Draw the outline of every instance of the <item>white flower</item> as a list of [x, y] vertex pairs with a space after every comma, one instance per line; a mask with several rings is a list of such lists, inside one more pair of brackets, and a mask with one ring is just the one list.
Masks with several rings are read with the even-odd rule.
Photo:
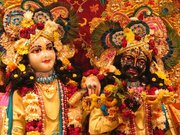
[[29, 11], [25, 12], [27, 13], [23, 13], [25, 14], [23, 15], [26, 19], [31, 20], [33, 15], [33, 12]]

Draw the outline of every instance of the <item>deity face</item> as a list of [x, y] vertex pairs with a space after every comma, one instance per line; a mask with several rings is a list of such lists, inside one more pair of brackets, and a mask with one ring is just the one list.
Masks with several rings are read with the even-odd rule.
[[145, 72], [146, 68], [147, 61], [148, 61], [146, 56], [141, 49], [137, 48], [136, 48], [129, 50], [125, 52], [122, 54], [121, 63], [121, 72], [126, 76], [127, 80], [132, 81], [138, 81], [139, 78], [140, 80], [140, 76]]
[[56, 57], [55, 52], [53, 48], [53, 45], [51, 41], [43, 37], [39, 37], [31, 46], [29, 50], [29, 52], [28, 56], [31, 67], [36, 71], [34, 72], [48, 72], [52, 70], [55, 63], [55, 61]]

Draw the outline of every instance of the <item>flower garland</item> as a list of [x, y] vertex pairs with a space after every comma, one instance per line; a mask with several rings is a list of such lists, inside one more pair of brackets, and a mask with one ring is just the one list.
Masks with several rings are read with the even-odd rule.
[[25, 119], [27, 122], [26, 121], [26, 126], [25, 128], [28, 135], [40, 135], [40, 134], [42, 131], [42, 121], [41, 116], [42, 114], [40, 105], [38, 97], [38, 94], [34, 93], [36, 92], [31, 91], [30, 92], [26, 94], [23, 98], [23, 104], [25, 108]]
[[[23, 96], [23, 104], [25, 108], [25, 116], [26, 124], [25, 128], [26, 132], [27, 135], [37, 135], [44, 134], [45, 122], [45, 108], [43, 100], [42, 95], [38, 87], [36, 86], [34, 89], [30, 88], [24, 87], [20, 89], [20, 93], [24, 93], [20, 96]], [[67, 125], [66, 124], [68, 120], [67, 115], [68, 110], [67, 107], [67, 91], [63, 85], [58, 80], [58, 86], [60, 102], [60, 111], [59, 109], [60, 115], [60, 131], [62, 135], [67, 135], [67, 128], [66, 130]]]
[[[114, 76], [115, 80], [115, 84], [107, 84], [104, 88], [104, 93], [99, 96], [93, 94], [88, 97], [83, 99], [82, 105], [85, 111], [90, 111], [94, 108], [99, 108], [103, 105], [107, 106], [106, 107], [105, 111], [107, 111], [107, 113], [102, 112], [106, 115], [104, 116], [108, 118], [108, 108], [116, 106], [119, 107], [119, 112], [121, 115], [123, 119], [123, 123], [121, 123], [117, 129], [119, 131], [123, 134], [129, 134], [134, 135], [136, 134], [136, 130], [135, 113], [142, 104], [144, 105], [145, 117], [144, 115], [145, 122], [146, 134], [148, 135], [152, 135], [150, 134], [160, 132], [162, 133], [165, 128], [165, 124], [166, 120], [163, 112], [159, 103], [163, 102], [166, 103], [171, 103], [174, 97], [173, 93], [168, 91], [164, 89], [155, 89], [159, 92], [158, 93], [156, 92], [157, 95], [147, 95], [149, 91], [150, 87], [146, 86], [147, 87], [138, 86], [140, 87], [132, 87], [131, 89], [127, 90], [126, 91], [127, 85], [126, 87], [127, 83], [125, 83], [119, 79]], [[153, 97], [155, 100], [151, 101]]]

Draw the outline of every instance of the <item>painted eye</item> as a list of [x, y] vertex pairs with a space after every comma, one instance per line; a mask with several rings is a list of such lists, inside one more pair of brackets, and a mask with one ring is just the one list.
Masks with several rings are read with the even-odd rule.
[[138, 64], [141, 65], [145, 65], [145, 60], [141, 59], [139, 61], [138, 59]]
[[39, 48], [32, 50], [31, 53], [37, 53], [41, 52], [41, 49]]
[[49, 50], [53, 50], [53, 46], [49, 46], [45, 49]]

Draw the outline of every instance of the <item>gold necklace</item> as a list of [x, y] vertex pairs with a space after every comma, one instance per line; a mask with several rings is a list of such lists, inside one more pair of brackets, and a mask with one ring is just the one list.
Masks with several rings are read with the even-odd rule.
[[[37, 84], [38, 87], [37, 87], [40, 94], [43, 95], [45, 96], [41, 96], [43, 103], [44, 101], [44, 106], [45, 114], [47, 117], [49, 119], [53, 121], [56, 121], [59, 115], [60, 103], [58, 89], [58, 81], [56, 81], [58, 80], [54, 81], [50, 84], [49, 85], [45, 84], [42, 84], [42, 85], [38, 83]], [[57, 112], [58, 109], [58, 113], [54, 113], [52, 112]], [[51, 109], [49, 108], [52, 107]], [[54, 100], [56, 101], [53, 101]]]
[[57, 94], [58, 84], [57, 85], [57, 80], [53, 81], [53, 82], [49, 84], [45, 84], [37, 83], [38, 87], [39, 87], [41, 92], [44, 96], [46, 98], [50, 100]]

